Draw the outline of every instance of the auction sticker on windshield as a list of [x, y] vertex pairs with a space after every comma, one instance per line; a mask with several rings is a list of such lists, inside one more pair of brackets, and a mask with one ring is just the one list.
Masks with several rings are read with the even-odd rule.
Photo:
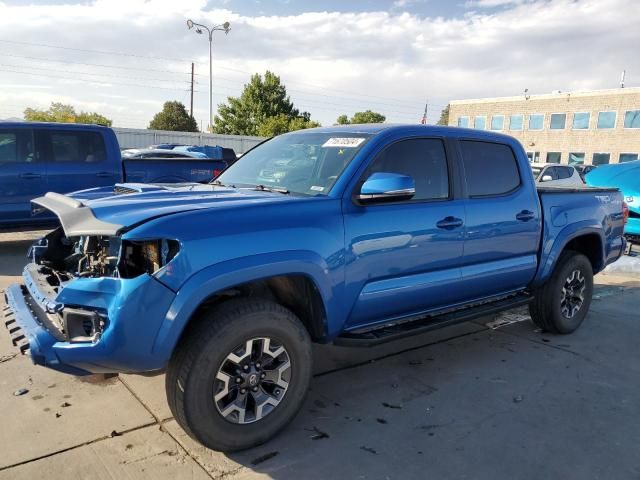
[[365, 138], [351, 137], [332, 137], [327, 140], [321, 147], [331, 147], [350, 148], [354, 148], [359, 146], [363, 141], [364, 143]]

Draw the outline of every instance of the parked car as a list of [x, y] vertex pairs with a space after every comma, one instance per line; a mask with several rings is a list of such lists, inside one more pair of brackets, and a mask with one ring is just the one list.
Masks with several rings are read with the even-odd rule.
[[625, 201], [628, 206], [629, 216], [625, 229], [625, 235], [631, 245], [631, 243], [640, 245], [640, 160], [622, 163], [599, 166], [597, 170], [590, 172], [586, 177], [586, 183], [593, 186], [617, 188], [622, 191]]
[[201, 146], [192, 145], [188, 146], [184, 145], [175, 147], [172, 151], [179, 152], [183, 152], [200, 153], [204, 155], [208, 158], [226, 161], [229, 165], [233, 163], [238, 159], [233, 149], [219, 146], [211, 146], [207, 145]]
[[544, 183], [548, 185], [559, 186], [584, 186], [584, 181], [574, 166], [549, 163], [535, 163], [530, 165], [537, 183], [539, 184]]
[[170, 158], [161, 158], [157, 155], [151, 158], [122, 157], [115, 134], [110, 128], [92, 125], [22, 122], [3, 122], [0, 126], [0, 227], [9, 227], [55, 221], [54, 215], [32, 217], [30, 200], [49, 191], [61, 193], [66, 193], [91, 187], [112, 186], [117, 182], [164, 183], [209, 181], [228, 165], [224, 161], [190, 158], [175, 154]]
[[163, 144], [151, 145], [147, 148], [152, 149], [154, 149], [171, 150], [178, 146], [182, 146], [185, 144], [175, 143], [161, 143]]
[[211, 184], [137, 186], [128, 192], [98, 189], [65, 196], [50, 192], [33, 203], [58, 215], [62, 225], [32, 246], [21, 284], [7, 288], [5, 322], [22, 352], [29, 350], [34, 363], [72, 374], [117, 372], [144, 373], [165, 370], [169, 408], [188, 434], [210, 448], [227, 451], [247, 448], [266, 442], [292, 419], [302, 404], [312, 373], [311, 342], [367, 347], [527, 304], [533, 320], [542, 330], [566, 335], [579, 327], [589, 310], [594, 275], [619, 258], [625, 248], [623, 200], [617, 188], [536, 187], [524, 149], [515, 138], [486, 131], [420, 125], [394, 126], [377, 124], [309, 129], [278, 136], [249, 151]]
[[208, 158], [204, 153], [187, 151], [183, 152], [179, 152], [174, 150], [164, 149], [157, 149], [147, 148], [145, 149], [127, 149], [122, 151], [122, 157], [126, 159], [140, 159], [144, 158], [146, 159], [155, 158], [153, 159], [162, 158], [189, 158], [204, 159]]
[[597, 165], [574, 164], [573, 164], [572, 166], [577, 170], [583, 180], [585, 180], [586, 175], [597, 168]]

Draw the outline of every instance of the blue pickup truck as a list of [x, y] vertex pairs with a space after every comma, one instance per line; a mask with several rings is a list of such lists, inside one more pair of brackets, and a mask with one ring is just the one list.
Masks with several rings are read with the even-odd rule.
[[110, 128], [92, 125], [24, 122], [0, 122], [0, 227], [10, 227], [23, 224], [48, 223], [56, 218], [49, 216], [32, 217], [30, 200], [49, 191], [61, 193], [66, 193], [88, 188], [112, 185], [119, 182], [155, 183], [208, 182], [214, 177], [214, 173], [224, 170], [229, 163], [221, 160], [195, 159], [185, 154], [164, 152], [151, 158], [122, 158], [116, 136]]
[[55, 212], [62, 225], [32, 245], [22, 283], [6, 289], [5, 321], [16, 345], [39, 365], [74, 374], [117, 372], [144, 373], [166, 370], [166, 391], [170, 407], [180, 425], [194, 438], [210, 448], [231, 451], [264, 443], [288, 423], [300, 408], [312, 374], [311, 342], [368, 346], [529, 304], [532, 321], [547, 332], [572, 333], [583, 321], [590, 306], [594, 275], [619, 258], [625, 248], [623, 202], [617, 189], [536, 187], [524, 149], [514, 138], [489, 132], [434, 126], [354, 125], [306, 130], [275, 137], [247, 153], [209, 185], [107, 187], [64, 196], [51, 192], [33, 201], [34, 209]]

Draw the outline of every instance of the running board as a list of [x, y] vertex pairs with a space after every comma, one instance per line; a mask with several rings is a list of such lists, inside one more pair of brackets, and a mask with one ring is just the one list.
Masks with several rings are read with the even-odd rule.
[[521, 293], [510, 297], [457, 310], [435, 315], [417, 316], [409, 320], [405, 320], [400, 323], [392, 324], [388, 323], [373, 329], [346, 332], [335, 339], [334, 344], [341, 346], [351, 346], [368, 347], [407, 337], [412, 336], [459, 323], [470, 321], [481, 317], [490, 315], [514, 308], [526, 305], [534, 299], [530, 294]]

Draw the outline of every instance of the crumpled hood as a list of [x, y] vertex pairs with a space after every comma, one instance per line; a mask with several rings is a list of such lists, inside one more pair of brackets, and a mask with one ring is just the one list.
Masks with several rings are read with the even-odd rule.
[[633, 161], [620, 164], [612, 164], [599, 167], [587, 174], [585, 179], [587, 184], [592, 186], [607, 187], [614, 187], [620, 189], [630, 209], [640, 212], [640, 161]]
[[301, 200], [301, 198], [279, 193], [225, 187], [208, 184], [125, 184], [108, 187], [95, 188], [64, 195], [50, 193], [31, 201], [36, 205], [52, 211], [58, 216], [67, 235], [72, 236], [89, 234], [114, 235], [119, 231], [161, 216], [200, 209], [238, 207], [248, 205]]

